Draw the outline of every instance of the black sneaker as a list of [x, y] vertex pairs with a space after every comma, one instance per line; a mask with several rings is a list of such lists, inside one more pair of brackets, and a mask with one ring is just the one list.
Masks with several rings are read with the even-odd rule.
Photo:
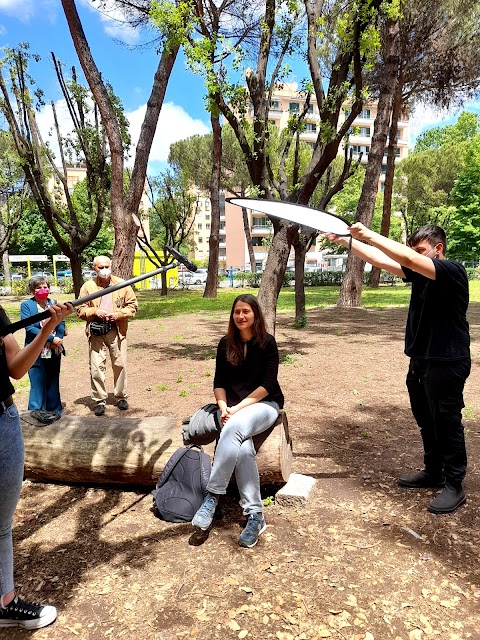
[[466, 502], [466, 499], [464, 491], [462, 487], [455, 487], [447, 483], [443, 489], [431, 503], [428, 508], [428, 511], [435, 514], [444, 514], [453, 512], [460, 506]]
[[95, 406], [94, 412], [96, 416], [101, 416], [105, 414], [105, 405], [104, 403], [100, 403]]
[[397, 484], [402, 487], [409, 488], [434, 488], [443, 487], [445, 483], [445, 479], [443, 477], [430, 475], [426, 470], [423, 470], [413, 475], [401, 477], [397, 480]]
[[127, 400], [125, 399], [120, 399], [117, 404], [118, 408], [121, 410], [128, 410], [129, 406]]
[[25, 601], [16, 596], [9, 604], [0, 609], [0, 628], [7, 627], [17, 627], [29, 630], [35, 630], [46, 626], [54, 622], [57, 616], [57, 612], [56, 608], [50, 605], [42, 605]]

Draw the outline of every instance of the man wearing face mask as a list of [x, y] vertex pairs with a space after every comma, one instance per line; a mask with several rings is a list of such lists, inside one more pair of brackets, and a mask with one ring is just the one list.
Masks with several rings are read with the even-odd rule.
[[[61, 357], [64, 353], [63, 340], [65, 333], [65, 322], [61, 321], [49, 336], [40, 354], [28, 372], [30, 383], [30, 389], [28, 411], [41, 411], [60, 415], [63, 410], [60, 396], [59, 383]], [[29, 281], [29, 289], [33, 297], [21, 303], [21, 319], [27, 318], [43, 311], [57, 302], [49, 297], [50, 292], [48, 283], [42, 275], [32, 277]], [[46, 320], [36, 322], [26, 327], [25, 345], [30, 344], [41, 331], [42, 327]]]
[[[114, 395], [116, 403], [119, 409], [128, 410], [127, 393], [127, 375], [126, 371], [127, 355], [127, 342], [126, 337], [128, 326], [128, 319], [134, 317], [138, 307], [137, 300], [132, 288], [128, 286], [78, 306], [76, 310], [79, 317], [87, 322], [86, 331], [89, 342], [89, 357], [91, 384], [91, 396], [95, 403], [95, 415], [100, 416], [105, 413], [107, 394], [105, 382], [107, 351], [110, 355], [114, 379]], [[111, 261], [109, 257], [103, 256], [97, 256], [92, 263], [97, 276], [83, 284], [79, 294], [80, 298], [108, 287], [122, 282], [123, 280], [111, 274]]]
[[407, 241], [408, 247], [381, 235], [356, 222], [350, 228], [351, 239], [327, 234], [329, 239], [342, 245], [366, 262], [386, 270], [412, 284], [412, 289], [405, 336], [405, 354], [411, 359], [406, 381], [412, 412], [420, 430], [424, 452], [424, 468], [416, 473], [400, 477], [397, 483], [402, 487], [413, 489], [443, 488], [427, 508], [432, 514], [443, 514], [453, 512], [466, 501], [463, 483], [467, 468], [467, 456], [462, 415], [464, 386], [471, 367], [469, 327], [466, 316], [469, 300], [469, 285], [465, 268], [458, 261], [446, 259], [447, 240], [443, 229], [435, 225], [425, 225], [413, 233]]

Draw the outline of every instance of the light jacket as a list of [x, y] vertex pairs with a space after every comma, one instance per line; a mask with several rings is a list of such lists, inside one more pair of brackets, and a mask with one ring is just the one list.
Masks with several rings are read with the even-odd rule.
[[[128, 327], [128, 319], [134, 317], [138, 308], [137, 300], [131, 285], [111, 293], [113, 300], [113, 312], [120, 315], [115, 322], [120, 339], [125, 339]], [[96, 311], [100, 307], [101, 297], [99, 297], [76, 307], [77, 314], [81, 319], [86, 320], [86, 335], [90, 337], [90, 322], [96, 318]], [[84, 283], [79, 294], [80, 298], [101, 290], [105, 288], [98, 284], [97, 277]], [[121, 278], [111, 275], [109, 286], [125, 282]]]

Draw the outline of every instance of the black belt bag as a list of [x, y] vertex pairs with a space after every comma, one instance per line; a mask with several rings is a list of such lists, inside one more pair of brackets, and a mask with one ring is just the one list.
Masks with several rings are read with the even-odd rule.
[[102, 336], [107, 334], [115, 325], [114, 323], [106, 321], [105, 322], [99, 321], [90, 321], [90, 333], [93, 335]]
[[6, 411], [14, 402], [13, 396], [11, 396], [0, 402], [0, 415], [3, 415]]

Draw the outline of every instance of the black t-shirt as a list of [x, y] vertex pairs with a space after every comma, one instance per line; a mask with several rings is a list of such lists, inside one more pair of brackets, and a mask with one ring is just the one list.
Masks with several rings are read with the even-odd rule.
[[[0, 343], [0, 401], [3, 401], [9, 397], [14, 393], [14, 388], [11, 382], [9, 375], [5, 351], [4, 345]], [[3, 308], [0, 305], [0, 327], [3, 328], [11, 323]]]
[[412, 291], [405, 335], [405, 354], [412, 358], [439, 360], [458, 360], [470, 357], [470, 344], [469, 327], [466, 317], [469, 300], [468, 278], [464, 266], [453, 260], [441, 260], [433, 259], [436, 272], [436, 280], [430, 279], [407, 268], [402, 266], [406, 281], [412, 283]]
[[268, 334], [265, 343], [261, 348], [254, 340], [247, 341], [246, 358], [238, 366], [233, 366], [227, 359], [226, 354], [227, 340], [224, 336], [218, 344], [216, 360], [216, 367], [214, 381], [214, 388], [223, 388], [226, 392], [228, 406], [237, 404], [261, 385], [268, 391], [268, 396], [262, 400], [274, 401], [283, 409], [284, 398], [277, 379], [279, 363], [279, 357], [277, 345], [275, 339], [272, 335]]

